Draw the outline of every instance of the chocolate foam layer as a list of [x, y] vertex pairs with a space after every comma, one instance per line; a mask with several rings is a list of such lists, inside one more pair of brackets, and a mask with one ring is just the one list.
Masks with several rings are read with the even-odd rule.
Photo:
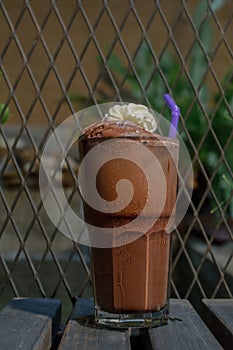
[[86, 139], [94, 138], [98, 138], [102, 137], [107, 138], [126, 137], [127, 136], [138, 137], [142, 138], [145, 137], [149, 137], [158, 138], [158, 134], [157, 136], [154, 134], [150, 132], [145, 130], [143, 127], [132, 122], [125, 121], [123, 122], [118, 122], [105, 120], [97, 123], [93, 124], [86, 129], [84, 129], [82, 133], [81, 138], [88, 138]]

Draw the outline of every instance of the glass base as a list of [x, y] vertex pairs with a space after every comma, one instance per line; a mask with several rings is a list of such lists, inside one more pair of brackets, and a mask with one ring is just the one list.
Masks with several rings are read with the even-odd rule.
[[100, 325], [103, 325], [107, 327], [116, 328], [146, 328], [155, 327], [167, 324], [168, 318], [168, 304], [165, 307], [158, 311], [153, 312], [137, 313], [122, 313], [118, 314], [114, 313], [110, 313], [102, 310], [98, 307], [95, 307], [95, 322]]

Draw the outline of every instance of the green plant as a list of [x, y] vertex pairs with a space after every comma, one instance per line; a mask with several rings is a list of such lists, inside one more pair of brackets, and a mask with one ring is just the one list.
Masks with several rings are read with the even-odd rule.
[[[5, 123], [7, 120], [9, 116], [9, 107], [2, 103], [0, 103], [0, 125]], [[2, 75], [0, 70], [0, 77], [1, 79], [1, 75]]]
[[[216, 175], [213, 182], [213, 188], [218, 199], [223, 206], [229, 201], [228, 211], [231, 217], [233, 217], [233, 180], [231, 174], [233, 167], [233, 144], [232, 140], [233, 126], [233, 119], [232, 115], [233, 107], [233, 69], [228, 74], [223, 84], [224, 98], [220, 94], [214, 95], [214, 103], [217, 107], [212, 123], [212, 128], [214, 132], [215, 138], [212, 133], [208, 133], [206, 140], [206, 153], [201, 156], [207, 158], [206, 166], [209, 173], [213, 173], [217, 169]], [[222, 156], [219, 147], [218, 142], [224, 151], [224, 160], [220, 164], [218, 159]], [[216, 207], [214, 207], [213, 212], [216, 212]]]
[[0, 104], [0, 125], [5, 123], [7, 120], [9, 116], [9, 107], [5, 107], [7, 106], [4, 104]]

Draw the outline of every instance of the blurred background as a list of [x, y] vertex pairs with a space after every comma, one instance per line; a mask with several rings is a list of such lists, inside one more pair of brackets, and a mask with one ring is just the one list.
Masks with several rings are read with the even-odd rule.
[[[38, 185], [38, 173], [41, 154], [50, 131], [75, 112], [93, 104], [116, 101], [129, 101], [146, 104], [170, 119], [170, 114], [163, 101], [163, 93], [170, 92], [181, 109], [180, 132], [191, 155], [194, 171], [194, 189], [191, 204], [186, 216], [174, 233], [172, 280], [172, 297], [188, 298], [198, 310], [203, 297], [232, 297], [233, 275], [233, 141], [233, 64], [233, 4], [231, 0], [141, 1], [116, 0], [73, 1], [0, 0], [0, 188], [0, 308], [14, 296], [40, 296], [57, 297], [63, 299], [63, 320], [67, 318], [76, 296], [92, 297], [89, 249], [74, 243], [60, 233], [50, 221], [42, 205]], [[68, 201], [75, 210], [80, 210], [80, 199], [76, 186], [79, 161], [78, 150], [74, 148], [67, 157], [63, 172], [63, 184]]]

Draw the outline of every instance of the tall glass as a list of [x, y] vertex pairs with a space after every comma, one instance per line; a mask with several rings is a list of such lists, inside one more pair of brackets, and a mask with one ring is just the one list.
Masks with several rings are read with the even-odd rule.
[[[84, 212], [85, 220], [93, 226], [123, 229], [131, 222], [130, 230], [126, 232], [121, 244], [106, 248], [96, 247], [91, 248], [94, 289], [95, 315], [96, 322], [112, 327], [151, 327], [166, 323], [169, 309], [170, 270], [171, 260], [171, 233], [167, 233], [168, 226], [172, 225], [174, 220], [177, 189], [177, 167], [179, 151], [179, 144], [177, 140], [166, 137], [146, 137], [142, 138], [128, 135], [126, 137], [112, 140], [116, 143], [112, 145], [113, 159], [102, 166], [96, 177], [96, 186], [101, 197], [110, 202], [116, 199], [116, 184], [122, 179], [127, 179], [133, 186], [133, 197], [129, 204], [123, 209], [117, 212], [107, 213], [91, 207], [84, 200]], [[106, 141], [103, 137], [86, 139], [81, 137], [79, 141], [81, 160], [94, 147]], [[146, 213], [143, 212], [149, 193], [156, 193]], [[153, 165], [151, 161], [145, 161], [149, 150], [157, 163]], [[122, 154], [128, 154], [128, 160], [119, 154], [114, 154], [116, 144], [118, 149], [122, 149]], [[129, 159], [137, 157], [139, 163], [143, 160], [143, 168]], [[143, 147], [141, 152], [135, 151], [135, 143], [140, 143]], [[145, 170], [151, 170], [150, 182], [145, 175]], [[90, 163], [87, 170], [87, 176], [92, 172]], [[113, 243], [116, 238], [113, 231], [112, 237]], [[102, 152], [104, 158], [105, 148], [103, 147]], [[163, 178], [163, 185], [161, 181], [161, 171]], [[111, 152], [107, 146], [106, 151]]]

